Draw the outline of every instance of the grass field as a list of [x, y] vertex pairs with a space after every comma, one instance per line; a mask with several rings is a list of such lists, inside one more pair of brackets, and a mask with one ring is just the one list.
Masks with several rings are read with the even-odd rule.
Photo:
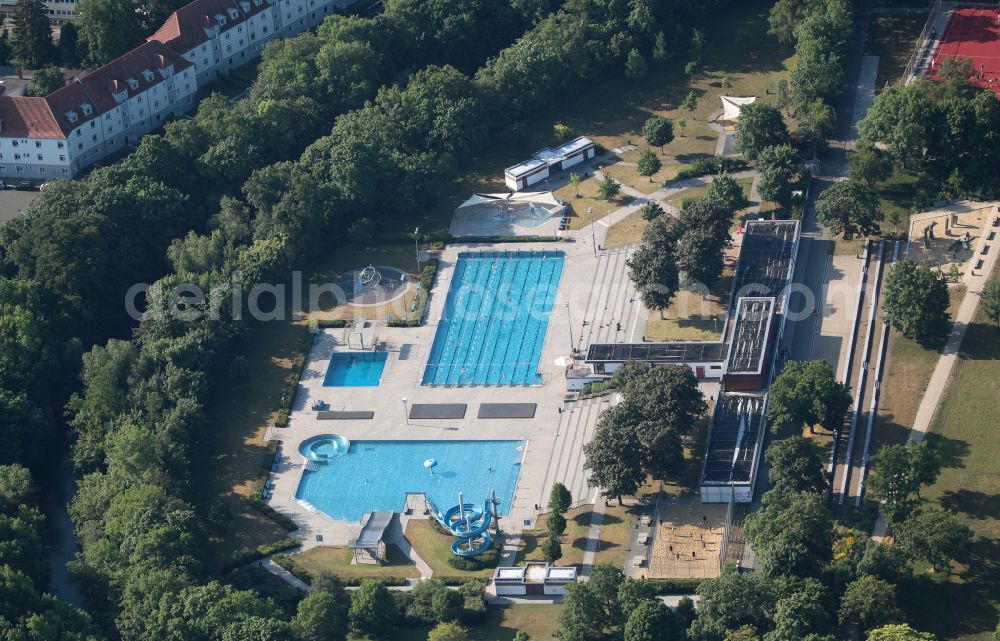
[[[674, 141], [666, 147], [664, 176], [701, 157], [714, 154], [718, 134], [707, 125], [708, 118], [721, 108], [720, 95], [756, 95], [760, 101], [773, 102], [775, 88], [794, 65], [793, 53], [767, 34], [767, 13], [773, 3], [769, 0], [749, 0], [732, 5], [707, 28], [700, 69], [692, 81], [682, 74], [683, 61], [671, 60], [661, 65], [651, 64], [649, 76], [634, 82], [618, 72], [594, 82], [584, 91], [534, 118], [523, 136], [508, 140], [499, 140], [486, 152], [468, 163], [464, 173], [438, 193], [422, 224], [434, 229], [447, 227], [455, 208], [472, 193], [503, 190], [503, 169], [525, 158], [538, 149], [556, 144], [552, 128], [556, 122], [566, 124], [578, 134], [587, 135], [609, 150], [620, 147], [630, 141], [639, 147], [643, 145], [641, 130], [643, 122], [654, 114], [675, 120], [684, 119], [687, 124], [682, 137], [678, 130]], [[646, 178], [631, 175], [632, 170], [620, 167], [610, 170], [613, 175], [620, 172], [624, 181], [643, 192], [655, 186]], [[696, 111], [690, 113], [680, 105], [691, 90], [698, 96]], [[638, 158], [638, 151], [624, 154], [622, 160], [633, 162]], [[586, 210], [574, 207], [582, 217]], [[724, 80], [729, 88], [722, 90]]]
[[409, 521], [406, 527], [405, 535], [419, 557], [423, 559], [432, 569], [435, 575], [452, 576], [466, 576], [470, 578], [483, 577], [491, 577], [494, 571], [492, 567], [476, 571], [467, 571], [454, 568], [448, 564], [448, 560], [452, 555], [450, 546], [455, 541], [455, 537], [443, 534], [436, 530], [429, 519], [415, 519]]
[[304, 327], [300, 324], [276, 321], [258, 324], [242, 355], [246, 366], [227, 381], [207, 410], [211, 428], [204, 435], [200, 447], [194, 449], [192, 471], [192, 486], [196, 504], [205, 515], [211, 509], [222, 507], [232, 516], [219, 528], [209, 530], [209, 554], [215, 563], [224, 563], [236, 551], [275, 541], [285, 536], [285, 530], [269, 518], [252, 509], [244, 498], [249, 496], [253, 484], [261, 471], [261, 458], [266, 455], [264, 434], [280, 404], [280, 396], [283, 382], [292, 371], [292, 361], [301, 344]]
[[[876, 83], [876, 87], [880, 89], [887, 83], [893, 84], [899, 81], [912, 54], [916, 42], [927, 19], [927, 3], [921, 0], [917, 6], [922, 6], [926, 11], [898, 13], [873, 13], [866, 43], [866, 55], [879, 56], [879, 65]], [[911, 0], [914, 4], [918, 0]]]
[[[923, 346], [893, 330], [890, 337], [890, 348], [881, 390], [879, 413], [878, 442], [883, 443], [901, 443], [905, 441], [913, 424], [919, 404], [940, 354], [939, 350]], [[950, 303], [949, 311], [954, 316], [965, 294], [964, 284], [949, 287]]]
[[670, 307], [664, 310], [664, 320], [655, 309], [648, 312], [644, 338], [650, 341], [679, 340], [714, 340], [718, 339], [724, 323], [722, 317], [727, 303], [733, 275], [732, 269], [727, 269], [712, 293], [704, 299], [699, 293], [683, 290], [677, 293]]
[[418, 578], [420, 573], [413, 564], [395, 544], [388, 544], [386, 548], [386, 563], [382, 565], [368, 564], [352, 564], [352, 552], [350, 548], [334, 547], [315, 547], [290, 557], [296, 565], [308, 571], [315, 577], [322, 571], [328, 571], [342, 577], [378, 577], [385, 576], [411, 578]]
[[[596, 221], [627, 204], [633, 199], [629, 196], [620, 194], [610, 201], [605, 200], [598, 196], [599, 181], [591, 176], [582, 181], [577, 189], [568, 184], [554, 191], [554, 195], [568, 203], [567, 215], [569, 219], [570, 229], [576, 230], [581, 229], [589, 225], [592, 219]], [[588, 209], [593, 209], [592, 215], [588, 213]]]
[[[626, 508], [614, 504], [606, 508], [594, 563], [611, 563], [621, 568], [624, 563], [630, 517]], [[567, 530], [561, 538], [563, 556], [554, 565], [566, 566], [573, 565], [581, 567], [588, 540], [588, 532], [592, 517], [593, 507], [588, 505], [571, 510], [566, 514], [567, 522]], [[515, 558], [515, 563], [542, 560], [541, 547], [547, 537], [545, 516], [538, 520], [535, 529], [522, 532], [522, 543]]]
[[[527, 632], [531, 641], [552, 641], [557, 625], [561, 605], [531, 604], [527, 605], [490, 606], [487, 619], [483, 624], [469, 629], [469, 641], [512, 641], [517, 631]], [[399, 627], [391, 635], [392, 641], [426, 641], [430, 628], [407, 628]], [[348, 641], [365, 641], [367, 637], [351, 635]]]
[[976, 534], [972, 561], [961, 575], [922, 575], [916, 580], [907, 600], [910, 615], [919, 627], [935, 632], [942, 639], [960, 639], [964, 641], [985, 641], [993, 639], [992, 633], [1000, 616], [1000, 459], [996, 457], [997, 435], [996, 401], [1000, 396], [1000, 330], [988, 320], [980, 307], [974, 322], [969, 327], [960, 352], [960, 358], [931, 428], [929, 439], [934, 439], [944, 456], [944, 468], [936, 484], [925, 492], [925, 496], [956, 512], [965, 518]]

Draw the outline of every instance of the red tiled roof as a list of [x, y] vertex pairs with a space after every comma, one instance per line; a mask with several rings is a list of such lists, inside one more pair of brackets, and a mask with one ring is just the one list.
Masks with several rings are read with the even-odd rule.
[[[153, 36], [148, 40], [155, 40], [171, 46], [176, 51], [183, 54], [208, 41], [205, 29], [216, 25], [215, 16], [222, 15], [226, 17], [225, 30], [266, 9], [270, 3], [265, 0], [258, 6], [253, 0], [248, 0], [250, 9], [246, 14], [237, 0], [194, 0], [173, 13]], [[235, 19], [231, 19], [228, 10], [236, 8], [240, 15]]]
[[[130, 98], [162, 82], [164, 78], [158, 73], [159, 69], [172, 65], [175, 74], [192, 67], [191, 63], [162, 43], [153, 41], [145, 43], [108, 64], [44, 97], [0, 97], [0, 116], [5, 120], [0, 136], [35, 138], [64, 138], [74, 129], [118, 106], [113, 95], [127, 89]], [[155, 73], [152, 80], [147, 80], [143, 73], [146, 69]], [[71, 122], [67, 116], [68, 112], [75, 112], [78, 120]], [[129, 87], [128, 79], [134, 79], [138, 84], [134, 90]], [[89, 115], [82, 110], [85, 103], [93, 107]]]
[[51, 138], [60, 139], [65, 137], [45, 97], [32, 97], [18, 96], [14, 97], [0, 96], [0, 117], [3, 121], [0, 136], [14, 138], [18, 137], [27, 138]]

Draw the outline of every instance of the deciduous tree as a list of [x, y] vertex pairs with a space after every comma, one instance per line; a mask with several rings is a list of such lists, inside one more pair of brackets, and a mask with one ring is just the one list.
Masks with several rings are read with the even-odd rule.
[[729, 173], [724, 172], [714, 176], [707, 192], [707, 199], [717, 202], [732, 210], [738, 210], [747, 206], [748, 202], [744, 189]]
[[662, 216], [651, 221], [644, 231], [641, 245], [628, 260], [629, 274], [630, 278], [640, 293], [640, 298], [647, 309], [657, 309], [663, 317], [663, 312], [670, 304], [679, 287], [679, 277], [676, 262], [676, 240], [670, 229], [670, 222], [666, 217]]
[[765, 493], [762, 509], [747, 517], [745, 528], [746, 535], [758, 555], [765, 570], [773, 575], [817, 576], [824, 564], [832, 558], [833, 524], [822, 496], [814, 493], [781, 494], [773, 491]]
[[645, 140], [652, 147], [659, 147], [663, 154], [663, 147], [673, 141], [674, 137], [673, 125], [672, 121], [658, 116], [654, 116], [645, 121], [642, 128], [642, 132]]
[[756, 160], [763, 149], [767, 147], [786, 143], [788, 139], [788, 131], [780, 112], [777, 108], [764, 103], [757, 102], [742, 106], [739, 118], [736, 123], [734, 136], [736, 148], [747, 160]]
[[658, 600], [642, 601], [630, 614], [624, 627], [624, 641], [680, 641], [682, 634], [677, 619], [672, 610]]
[[817, 423], [829, 430], [839, 431], [842, 427], [844, 418], [852, 399], [849, 386], [836, 380], [830, 363], [821, 360], [811, 361], [788, 361], [783, 367], [781, 372], [770, 388], [767, 420], [775, 433], [785, 424], [808, 425], [811, 431]]
[[952, 513], [935, 506], [922, 506], [894, 527], [897, 544], [911, 558], [924, 560], [935, 569], [944, 568], [950, 569], [950, 561], [964, 562], [968, 560], [973, 533], [969, 527]]
[[768, 479], [774, 491], [781, 493], [793, 493], [806, 492], [821, 493], [827, 488], [827, 482], [822, 455], [813, 443], [798, 435], [773, 441], [764, 454], [769, 466]]
[[638, 175], [648, 177], [650, 182], [652, 182], [652, 176], [662, 169], [662, 163], [655, 153], [651, 149], [645, 148], [640, 153], [636, 166]]
[[838, 616], [840, 624], [854, 623], [863, 631], [888, 624], [900, 618], [901, 614], [896, 604], [896, 589], [895, 585], [873, 576], [863, 575], [847, 585], [842, 597]]
[[937, 641], [937, 639], [932, 633], [917, 631], [912, 628], [907, 624], [891, 624], [869, 631], [865, 641]]
[[602, 199], [610, 202], [613, 199], [620, 193], [621, 188], [620, 184], [609, 175], [605, 174], [603, 179], [598, 187], [598, 192]]
[[877, 195], [866, 185], [850, 179], [835, 184], [821, 194], [816, 203], [817, 221], [830, 228], [833, 234], [842, 234], [845, 240], [849, 240], [855, 236], [869, 236], [878, 233], [883, 216]]
[[893, 263], [885, 279], [884, 316], [887, 323], [907, 337], [926, 344], [942, 339], [949, 329], [949, 293], [943, 275], [932, 271], [929, 267], [918, 264], [910, 258], [905, 258]]
[[60, 69], [54, 66], [48, 66], [34, 72], [33, 77], [26, 90], [27, 95], [32, 96], [46, 96], [65, 85], [65, 80]]
[[988, 281], [984, 287], [981, 296], [980, 303], [983, 307], [985, 315], [1000, 327], [1000, 280], [993, 278]]
[[788, 206], [791, 200], [791, 181], [796, 172], [796, 156], [794, 151], [789, 145], [778, 145], [764, 148], [759, 155], [756, 168], [758, 173], [758, 191], [763, 201], [775, 201], [784, 206]]
[[919, 496], [920, 486], [933, 484], [940, 472], [940, 458], [928, 441], [906, 443], [906, 445], [888, 444], [881, 447], [871, 458], [871, 471], [866, 482], [868, 491], [875, 497], [881, 500], [890, 518], [894, 520], [904, 516], [911, 506], [911, 495]]

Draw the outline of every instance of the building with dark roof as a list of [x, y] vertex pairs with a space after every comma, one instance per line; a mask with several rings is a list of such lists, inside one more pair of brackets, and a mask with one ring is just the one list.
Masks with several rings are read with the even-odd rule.
[[750, 502], [760, 458], [760, 447], [765, 435], [766, 394], [760, 393], [740, 393], [726, 392], [719, 395], [710, 421], [708, 438], [700, 483], [700, 497], [702, 502], [709, 503], [728, 502], [731, 498], [736, 502]]

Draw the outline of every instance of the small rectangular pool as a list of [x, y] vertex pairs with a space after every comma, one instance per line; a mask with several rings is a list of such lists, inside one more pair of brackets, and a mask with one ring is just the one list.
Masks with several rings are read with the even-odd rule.
[[[519, 440], [376, 441], [364, 440], [351, 442], [347, 453], [319, 463], [303, 472], [295, 497], [311, 504], [332, 519], [358, 523], [369, 511], [404, 511], [407, 493], [422, 493], [442, 512], [458, 504], [458, 493], [462, 492], [466, 503], [484, 504], [487, 497], [494, 491], [499, 502], [498, 512], [505, 516], [509, 511], [519, 473], [523, 442]], [[430, 470], [423, 464], [432, 458], [437, 464]]]
[[323, 385], [327, 387], [370, 387], [379, 385], [384, 367], [388, 356], [388, 352], [334, 352], [331, 357], [324, 379]]
[[535, 385], [541, 382], [538, 366], [554, 298], [559, 284], [565, 256], [562, 251], [461, 252], [458, 259], [422, 381], [423, 385]]

